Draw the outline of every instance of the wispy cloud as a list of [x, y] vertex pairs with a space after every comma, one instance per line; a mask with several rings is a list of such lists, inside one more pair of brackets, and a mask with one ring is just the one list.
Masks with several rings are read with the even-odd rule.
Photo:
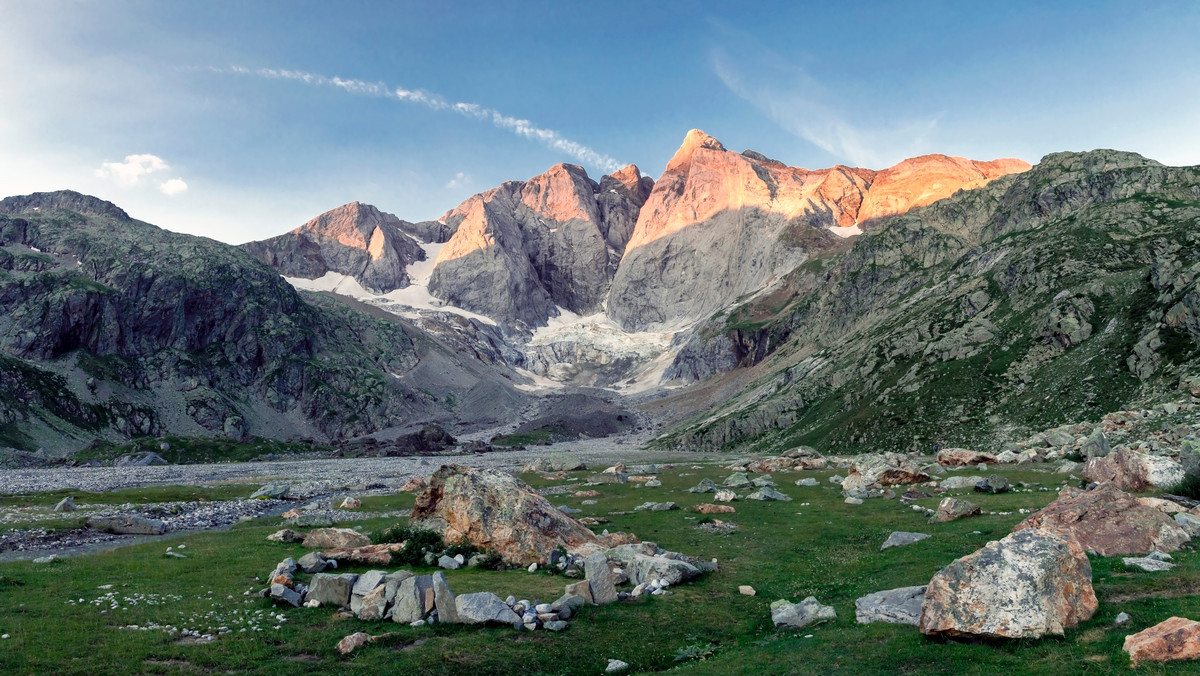
[[291, 80], [312, 86], [337, 88], [352, 94], [387, 98], [423, 106], [432, 110], [449, 112], [480, 121], [489, 121], [496, 127], [563, 153], [583, 163], [607, 172], [615, 171], [625, 165], [611, 157], [566, 137], [554, 130], [540, 127], [528, 120], [505, 115], [499, 111], [476, 103], [448, 101], [440, 95], [422, 90], [414, 90], [390, 86], [384, 83], [332, 77], [296, 70], [261, 68], [253, 69], [240, 66], [225, 68], [209, 68], [212, 72], [246, 75], [269, 79]]
[[457, 172], [453, 178], [445, 184], [445, 188], [450, 189], [457, 189], [466, 186], [471, 181], [471, 177], [464, 172]]
[[[132, 154], [126, 156], [122, 162], [103, 162], [99, 168], [95, 170], [94, 174], [99, 177], [113, 181], [123, 187], [134, 187], [141, 183], [142, 179], [150, 175], [168, 171], [171, 167], [161, 158], [152, 154]], [[176, 195], [186, 191], [188, 187], [186, 183], [182, 178], [177, 177], [170, 179], [158, 181], [157, 186], [161, 192], [169, 196]]]
[[750, 45], [744, 54], [732, 55], [724, 48], [713, 49], [711, 60], [713, 72], [732, 93], [752, 104], [782, 129], [808, 141], [840, 160], [860, 166], [880, 168], [924, 151], [929, 137], [936, 128], [941, 114], [900, 124], [876, 125], [856, 123], [830, 90], [800, 67], [789, 64], [767, 50]]

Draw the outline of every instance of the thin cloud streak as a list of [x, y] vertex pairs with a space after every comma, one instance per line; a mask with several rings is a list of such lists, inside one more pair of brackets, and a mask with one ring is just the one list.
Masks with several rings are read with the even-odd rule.
[[[781, 67], [777, 57], [758, 59], [759, 63], [748, 69], [738, 69], [723, 49], [715, 49], [711, 60], [713, 72], [732, 93], [751, 104], [784, 130], [808, 141], [833, 156], [859, 166], [881, 168], [923, 151], [941, 116], [892, 128], [867, 128], [852, 123], [830, 102], [835, 98], [826, 91], [822, 84], [797, 67]], [[745, 76], [746, 71], [754, 74], [774, 81], [767, 81]]]
[[527, 120], [513, 117], [476, 103], [460, 102], [448, 102], [440, 95], [422, 90], [412, 90], [399, 87], [391, 87], [384, 83], [325, 76], [296, 70], [264, 68], [252, 69], [240, 66], [225, 68], [209, 67], [212, 72], [253, 76], [259, 78], [294, 81], [317, 87], [333, 87], [352, 94], [395, 99], [402, 102], [420, 105], [432, 110], [450, 112], [472, 119], [490, 122], [496, 127], [568, 155], [581, 162], [611, 173], [624, 165], [611, 157], [565, 137], [556, 131], [540, 127]]

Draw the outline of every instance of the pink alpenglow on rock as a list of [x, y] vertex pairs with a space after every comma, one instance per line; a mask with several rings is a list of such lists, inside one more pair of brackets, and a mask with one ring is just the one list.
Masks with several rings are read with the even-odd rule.
[[1014, 532], [1029, 528], [1042, 528], [1078, 542], [1083, 549], [1104, 556], [1137, 554], [1144, 555], [1156, 550], [1167, 552], [1175, 551], [1190, 539], [1187, 532], [1159, 509], [1142, 504], [1136, 496], [1124, 492], [1111, 484], [1103, 484], [1090, 491], [1086, 491], [1069, 487], [1062, 490], [1057, 499], [1015, 526]]
[[1126, 636], [1123, 647], [1124, 651], [1129, 654], [1134, 668], [1144, 661], [1162, 662], [1200, 658], [1200, 623], [1181, 617], [1173, 617], [1133, 635]]

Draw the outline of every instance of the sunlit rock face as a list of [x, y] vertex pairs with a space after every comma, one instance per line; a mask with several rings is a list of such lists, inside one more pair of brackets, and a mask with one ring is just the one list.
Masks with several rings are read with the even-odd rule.
[[352, 202], [318, 216], [293, 231], [270, 239], [242, 244], [241, 248], [276, 269], [284, 276], [311, 279], [316, 279], [331, 271], [353, 277], [365, 288], [378, 293], [384, 293], [408, 286], [410, 281], [405, 269], [413, 262], [424, 260], [425, 254], [418, 242], [403, 231], [408, 224], [391, 214], [385, 213], [370, 205]]
[[938, 155], [914, 158], [882, 171], [839, 166], [814, 171], [788, 166], [750, 150], [739, 154], [727, 150], [717, 139], [692, 129], [646, 199], [609, 292], [607, 314], [628, 330], [641, 330], [691, 321], [711, 315], [739, 297], [762, 290], [775, 276], [804, 262], [810, 253], [835, 243], [828, 231], [854, 227], [944, 198], [963, 188], [979, 187], [998, 176], [1030, 168], [1020, 160], [980, 162]]
[[582, 315], [600, 311], [614, 272], [652, 182], [631, 165], [596, 184], [579, 165], [560, 164], [526, 182], [512, 181], [470, 198], [440, 220], [456, 231], [439, 254], [429, 285], [431, 294], [452, 304], [504, 321], [519, 321], [530, 327], [543, 325], [562, 308]]

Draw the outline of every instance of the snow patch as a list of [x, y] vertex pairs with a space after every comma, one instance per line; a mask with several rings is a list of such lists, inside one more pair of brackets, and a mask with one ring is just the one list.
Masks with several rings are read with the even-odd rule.
[[856, 223], [855, 225], [845, 227], [837, 226], [829, 228], [832, 233], [842, 238], [846, 238], [862, 234], [863, 232]]

